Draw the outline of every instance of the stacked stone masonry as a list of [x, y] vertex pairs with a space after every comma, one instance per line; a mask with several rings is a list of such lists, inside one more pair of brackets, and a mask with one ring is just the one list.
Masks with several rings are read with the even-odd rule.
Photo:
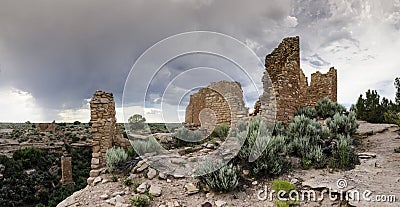
[[186, 109], [185, 119], [185, 123], [197, 126], [206, 125], [202, 127], [208, 128], [208, 125], [216, 125], [224, 123], [229, 124], [235, 124], [239, 120], [248, 116], [248, 108], [246, 108], [243, 99], [243, 92], [240, 83], [236, 82], [221, 81], [211, 83], [208, 87], [200, 89], [198, 92], [190, 96], [190, 102]]
[[61, 165], [62, 175], [61, 182], [63, 185], [67, 185], [74, 184], [73, 178], [72, 175], [72, 161], [71, 157], [66, 157], [62, 156], [61, 159]]
[[[309, 86], [307, 78], [300, 67], [300, 52], [299, 37], [284, 38], [278, 47], [274, 49], [272, 53], [266, 56], [265, 64], [268, 75], [264, 74], [263, 80], [264, 86], [264, 93], [270, 93], [268, 80], [272, 80], [273, 92], [276, 98], [276, 119], [285, 122], [290, 122], [298, 108], [308, 106], [313, 106], [320, 100], [328, 96], [333, 101], [337, 101], [337, 71], [332, 67], [327, 74], [323, 74], [318, 71], [311, 75], [311, 80]], [[252, 115], [260, 114], [262, 117], [265, 110], [263, 112], [263, 106], [269, 103], [265, 100], [261, 100], [261, 107], [255, 107], [255, 110]]]
[[116, 121], [115, 114], [115, 104], [112, 93], [107, 93], [103, 91], [96, 91], [91, 100], [90, 104], [91, 112], [92, 134], [93, 139], [92, 144], [92, 151], [91, 170], [90, 174], [91, 178], [88, 179], [88, 183], [96, 177], [100, 173], [101, 169], [106, 166], [106, 151], [110, 148], [115, 147], [119, 147], [126, 148], [130, 146], [129, 140], [121, 136], [119, 128]]
[[[254, 106], [254, 110], [249, 116], [261, 116], [266, 123], [274, 123], [276, 120], [288, 123], [292, 120], [295, 113], [301, 107], [309, 106], [313, 107], [320, 100], [327, 97], [333, 101], [337, 101], [337, 71], [332, 66], [326, 74], [318, 72], [311, 74], [311, 80], [309, 85], [307, 78], [300, 67], [300, 49], [299, 36], [285, 38], [270, 54], [266, 56], [265, 63], [266, 70], [262, 79], [264, 91]], [[243, 100], [243, 94], [240, 84], [235, 82], [220, 81], [222, 82], [213, 83], [208, 87], [202, 89], [197, 93], [190, 97], [190, 102], [186, 109], [186, 116], [185, 120], [187, 124], [200, 125], [200, 117], [212, 116], [212, 112], [206, 111], [203, 115], [199, 114], [206, 108], [210, 108], [215, 114], [216, 118], [216, 124], [233, 122], [236, 123], [238, 119], [247, 116]]]
[[55, 121], [51, 122], [53, 123], [40, 123], [36, 124], [37, 129], [41, 132], [51, 132], [55, 133], [56, 128]]

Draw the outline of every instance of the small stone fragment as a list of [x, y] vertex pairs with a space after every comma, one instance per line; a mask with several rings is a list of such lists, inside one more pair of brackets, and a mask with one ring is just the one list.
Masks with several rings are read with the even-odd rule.
[[103, 200], [109, 199], [108, 198], [110, 197], [106, 194], [104, 194], [99, 197]]
[[215, 205], [218, 207], [222, 207], [228, 204], [226, 202], [221, 200], [217, 200], [216, 202], [215, 200]]
[[161, 187], [156, 185], [152, 185], [149, 190], [149, 193], [153, 196], [157, 197], [161, 196], [162, 192], [162, 191]]
[[151, 168], [149, 168], [149, 170], [147, 174], [148, 179], [150, 179], [150, 180], [156, 177], [157, 175], [157, 171], [155, 169]]
[[184, 184], [186, 185], [184, 186], [186, 190], [189, 195], [195, 194], [199, 192], [199, 189], [192, 183], [186, 183], [188, 184]]
[[149, 188], [147, 187], [149, 187], [147, 183], [145, 182], [144, 182], [138, 186], [136, 190], [138, 191], [136, 192], [143, 193]]
[[93, 185], [95, 185], [101, 182], [102, 180], [103, 179], [99, 176], [100, 177], [96, 177], [93, 182]]

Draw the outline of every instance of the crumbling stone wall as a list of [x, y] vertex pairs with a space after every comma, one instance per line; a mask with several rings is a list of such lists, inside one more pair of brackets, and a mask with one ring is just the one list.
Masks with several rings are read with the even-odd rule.
[[45, 131], [52, 132], [54, 133], [56, 128], [55, 121], [54, 119], [52, 123], [40, 123], [36, 124], [37, 129], [41, 132], [47, 132]]
[[[200, 89], [197, 93], [190, 96], [190, 102], [186, 109], [185, 118], [185, 122], [190, 125], [200, 126], [202, 121], [205, 125], [211, 124], [220, 124], [224, 123], [229, 124], [236, 124], [240, 118], [248, 117], [248, 108], [246, 108], [243, 99], [243, 92], [239, 82], [220, 81], [211, 83], [208, 87]], [[208, 116], [210, 120], [206, 120]]]
[[62, 156], [61, 159], [61, 165], [62, 175], [61, 182], [63, 185], [67, 185], [74, 184], [73, 178], [72, 175], [72, 158], [70, 157], [66, 157]]
[[[305, 87], [303, 90], [304, 92], [302, 99], [302, 105], [307, 106], [313, 106], [320, 100], [326, 97], [327, 97], [333, 101], [337, 101], [337, 72], [332, 66], [329, 71], [325, 74], [323, 74], [318, 71], [315, 73], [311, 74], [311, 81], [309, 86], [307, 85]], [[307, 79], [306, 78], [306, 83], [307, 83]]]
[[[333, 101], [337, 101], [337, 71], [332, 67], [327, 74], [321, 74], [319, 71], [311, 75], [311, 83], [308, 85], [307, 79], [300, 67], [300, 53], [299, 36], [285, 38], [273, 52], [265, 57], [265, 64], [270, 80], [265, 73], [263, 78], [264, 88], [264, 93], [260, 98], [261, 106], [256, 105], [255, 110], [252, 115], [260, 114], [262, 117], [270, 110], [267, 106], [271, 104], [271, 100], [263, 100], [263, 97], [267, 97], [265, 94], [273, 93], [276, 98], [276, 119], [285, 122], [290, 122], [299, 107], [312, 106], [317, 102], [325, 97], [329, 97]], [[271, 85], [273, 85], [273, 92], [271, 89]], [[273, 81], [271, 84], [269, 80]]]
[[103, 91], [96, 91], [91, 100], [90, 104], [91, 112], [92, 134], [93, 139], [92, 144], [92, 151], [91, 170], [90, 174], [91, 178], [88, 179], [88, 184], [95, 179], [93, 178], [100, 174], [102, 168], [106, 166], [106, 153], [107, 149], [114, 147], [119, 147], [126, 148], [130, 146], [129, 140], [122, 137], [118, 126], [116, 121], [115, 114], [115, 104], [112, 93], [107, 93]]
[[[264, 91], [254, 106], [254, 111], [249, 115], [252, 116], [260, 115], [267, 123], [274, 123], [275, 119], [287, 123], [291, 121], [295, 113], [300, 107], [309, 106], [313, 107], [320, 99], [328, 97], [333, 101], [337, 101], [337, 71], [332, 67], [326, 75], [319, 72], [312, 73], [310, 85], [300, 66], [300, 49], [299, 36], [284, 38], [280, 45], [266, 56], [265, 63], [266, 70], [262, 79]], [[240, 84], [236, 82], [232, 82], [220, 81], [222, 82], [212, 83], [209, 87], [202, 89], [197, 93], [191, 96], [189, 105], [186, 109], [186, 123], [191, 123], [196, 125], [200, 125], [199, 115], [202, 110], [206, 108], [212, 109], [217, 117], [217, 124], [224, 123], [236, 122], [238, 117], [245, 117], [244, 109], [243, 96]], [[240, 90], [235, 89], [231, 96], [226, 94], [224, 87], [229, 88], [236, 88], [231, 83], [236, 83], [240, 88]], [[233, 116], [231, 117], [227, 116], [230, 103]], [[209, 110], [205, 115], [209, 116], [213, 114]], [[231, 99], [233, 96], [235, 100]]]

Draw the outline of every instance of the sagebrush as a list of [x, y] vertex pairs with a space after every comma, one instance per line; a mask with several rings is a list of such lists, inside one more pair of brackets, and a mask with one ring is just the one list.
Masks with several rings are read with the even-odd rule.
[[128, 156], [124, 149], [120, 148], [116, 148], [115, 147], [108, 149], [106, 152], [106, 165], [108, 172], [112, 173], [113, 172], [123, 163], [127, 160]]

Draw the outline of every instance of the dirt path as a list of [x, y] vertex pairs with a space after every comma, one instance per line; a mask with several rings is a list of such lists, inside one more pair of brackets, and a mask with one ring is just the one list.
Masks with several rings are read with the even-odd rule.
[[[393, 148], [400, 147], [400, 142], [399, 127], [386, 124], [376, 124], [362, 123], [358, 131], [363, 136], [371, 135], [363, 139], [363, 145], [361, 150], [365, 152], [365, 159], [360, 159], [361, 164], [356, 166], [354, 170], [335, 172], [330, 173], [326, 170], [298, 171], [296, 176], [300, 177], [305, 181], [301, 184], [304, 186], [309, 186], [312, 188], [330, 188], [338, 191], [357, 190], [360, 194], [360, 201], [352, 200], [348, 204], [355, 206], [400, 206], [400, 153], [395, 153]], [[347, 183], [347, 187], [343, 188], [338, 188], [337, 183], [338, 179], [344, 179]], [[395, 196], [396, 202], [380, 202], [379, 199], [384, 199], [386, 195], [386, 200], [391, 199]], [[363, 193], [371, 190], [371, 196], [366, 196], [367, 199], [363, 199]], [[371, 201], [367, 201], [368, 197]]]

